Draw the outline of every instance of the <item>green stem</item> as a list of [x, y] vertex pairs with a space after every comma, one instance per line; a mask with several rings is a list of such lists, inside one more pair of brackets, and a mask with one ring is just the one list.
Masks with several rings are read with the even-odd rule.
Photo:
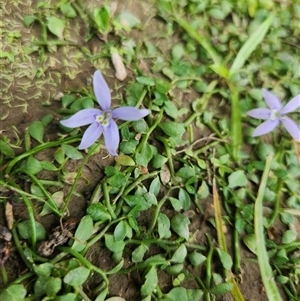
[[13, 159], [8, 165], [5, 171], [5, 174], [10, 174], [10, 172], [14, 166], [16, 164], [22, 160], [41, 151], [45, 149], [51, 148], [56, 146], [60, 146], [63, 143], [69, 144], [75, 142], [79, 141], [82, 139], [78, 137], [70, 137], [65, 139], [52, 142], [44, 143], [34, 148], [29, 151], [22, 154]]
[[282, 184], [283, 183], [282, 180], [279, 180], [279, 183], [277, 184], [276, 195], [274, 206], [269, 222], [267, 227], [270, 228], [274, 223], [278, 216], [280, 209], [280, 202], [281, 198]]
[[20, 256], [25, 264], [29, 269], [31, 272], [33, 269], [32, 264], [27, 258], [24, 253], [23, 249], [20, 243], [16, 229], [15, 225], [12, 229], [12, 234], [14, 242], [14, 246], [15, 246]]
[[102, 189], [103, 191], [105, 204], [113, 220], [115, 220], [117, 218], [113, 209], [111, 205], [110, 200], [109, 192], [107, 186], [107, 184], [104, 180], [104, 183], [102, 185]]
[[[240, 274], [241, 272], [241, 261], [239, 245], [239, 234], [235, 226], [233, 229], [233, 238], [234, 254], [234, 258], [233, 271], [236, 276]], [[235, 221], [234, 221], [236, 224], [239, 217], [239, 214], [238, 209], [236, 209], [235, 216]]]
[[77, 185], [77, 183], [82, 173], [83, 168], [85, 167], [88, 161], [98, 147], [101, 142], [101, 141], [98, 143], [93, 145], [88, 151], [88, 153], [84, 158], [82, 162], [80, 167], [79, 167], [78, 171], [71, 188], [65, 200], [65, 204], [62, 210], [63, 214], [65, 212], [67, 208], [73, 194]]
[[78, 286], [74, 288], [78, 291], [79, 294], [82, 298], [82, 300], [87, 301], [92, 301], [85, 293], [82, 289], [82, 288], [81, 286]]
[[164, 144], [166, 155], [168, 159], [168, 162], [171, 175], [173, 177], [175, 173], [173, 163], [171, 150], [168, 144], [168, 139], [164, 137], [160, 136], [156, 136], [156, 139], [160, 141]]
[[11, 175], [22, 173], [26, 174], [34, 184], [36, 184], [41, 190], [48, 200], [48, 202], [44, 201], [59, 217], [63, 216], [62, 212], [61, 214], [55, 202], [52, 198], [52, 197], [49, 193], [45, 188], [38, 178], [33, 175], [33, 174], [29, 172], [25, 169], [20, 168], [15, 170], [14, 170]]
[[273, 156], [272, 154], [267, 157], [264, 170], [258, 192], [255, 204], [255, 214], [254, 221], [255, 235], [257, 250], [257, 254], [258, 262], [262, 280], [264, 285], [268, 300], [277, 301], [283, 301], [281, 296], [276, 285], [271, 267], [269, 263], [269, 259], [265, 244], [264, 232], [263, 219], [263, 199], [267, 183], [269, 173], [271, 166]]
[[2, 282], [3, 287], [7, 286], [8, 280], [6, 269], [5, 269], [4, 265], [1, 265], [0, 270], [1, 274]]
[[[35, 223], [34, 210], [31, 201], [26, 195], [22, 194], [22, 197], [27, 209], [30, 223], [31, 229], [31, 234], [30, 232], [32, 248], [35, 250], [36, 246], [36, 227]], [[10, 182], [11, 185], [21, 191], [21, 188], [14, 182], [10, 179], [8, 177], [7, 181]]]
[[147, 235], [150, 235], [153, 231], [157, 221], [160, 211], [161, 208], [165, 202], [168, 198], [171, 191], [172, 190], [181, 188], [178, 186], [173, 186], [175, 187], [171, 187], [166, 194], [158, 203], [155, 208], [152, 218], [149, 228], [147, 232]]
[[72, 255], [79, 260], [82, 264], [86, 266], [89, 270], [97, 272], [103, 279], [108, 286], [109, 281], [104, 271], [94, 265], [78, 252], [68, 247], [59, 246], [58, 249], [64, 252], [68, 253]]

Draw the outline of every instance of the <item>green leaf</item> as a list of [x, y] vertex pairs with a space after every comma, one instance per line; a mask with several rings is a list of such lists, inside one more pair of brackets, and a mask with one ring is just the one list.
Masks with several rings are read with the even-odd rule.
[[183, 244], [182, 243], [179, 247], [174, 253], [171, 259], [169, 260], [172, 262], [179, 263], [183, 263], [187, 255], [187, 250], [185, 245]]
[[37, 275], [42, 276], [46, 276], [46, 277], [50, 276], [51, 273], [54, 267], [55, 266], [51, 263], [42, 263], [44, 264], [35, 265], [34, 267], [34, 271]]
[[264, 21], [249, 38], [244, 44], [238, 53], [231, 67], [229, 72], [231, 77], [234, 73], [235, 73], [239, 71], [244, 65], [246, 61], [251, 55], [256, 48], [262, 41], [266, 34], [269, 29], [272, 22], [272, 17], [270, 17]]
[[90, 215], [87, 215], [82, 218], [74, 235], [75, 239], [73, 244], [71, 248], [79, 252], [83, 250], [85, 246], [84, 242], [90, 238], [92, 236], [93, 232], [93, 221]]
[[137, 133], [141, 133], [144, 134], [148, 132], [149, 128], [145, 120], [143, 119], [139, 119], [141, 120], [134, 121], [133, 120], [132, 125], [134, 129]]
[[35, 121], [29, 126], [28, 131], [31, 137], [38, 141], [38, 142], [43, 143], [44, 127], [43, 123], [40, 121]]
[[112, 187], [120, 188], [126, 185], [127, 181], [127, 179], [125, 175], [121, 173], [117, 173], [119, 174], [116, 174], [109, 178], [108, 179], [107, 181], [109, 185], [114, 186]]
[[142, 262], [143, 260], [143, 258], [145, 254], [148, 250], [148, 247], [146, 245], [142, 244], [136, 248], [132, 253], [132, 262], [136, 263], [138, 262]]
[[219, 248], [217, 248], [217, 251], [219, 255], [220, 260], [225, 270], [229, 271], [230, 270], [231, 270], [233, 264], [231, 256], [226, 252], [223, 250]]
[[79, 160], [77, 159], [82, 159], [83, 157], [80, 151], [79, 151], [74, 147], [70, 145], [64, 144], [61, 145], [61, 146], [66, 156], [72, 159]]
[[165, 157], [159, 154], [155, 155], [154, 155], [151, 162], [153, 167], [153, 168], [158, 169], [159, 169], [166, 163], [168, 159]]
[[95, 300], [96, 301], [105, 301], [106, 299], [106, 297], [109, 291], [107, 286], [97, 297]]
[[102, 33], [106, 33], [109, 31], [110, 27], [110, 11], [108, 6], [105, 5], [100, 8], [101, 9], [97, 8], [94, 11], [94, 19], [97, 26], [97, 29]]
[[[190, 301], [190, 298], [189, 300], [186, 288], [180, 287], [174, 287], [168, 294], [167, 293], [163, 299], [163, 301]], [[198, 300], [200, 300], [199, 298]]]
[[164, 109], [167, 115], [175, 119], [177, 119], [178, 115], [178, 110], [174, 103], [168, 100], [166, 101], [165, 101], [164, 105]]
[[72, 5], [68, 4], [69, 3], [65, 3], [60, 6], [60, 11], [61, 9], [62, 14], [69, 18], [75, 18], [77, 14], [76, 15], [76, 11], [73, 9]]
[[158, 196], [159, 192], [160, 192], [161, 184], [159, 177], [155, 177], [152, 181], [149, 188], [149, 192], [155, 195], [156, 196]]
[[210, 289], [210, 292], [211, 294], [219, 296], [219, 295], [223, 295], [231, 291], [233, 287], [233, 284], [231, 283], [222, 283]]
[[171, 236], [170, 225], [170, 221], [168, 217], [164, 214], [163, 213], [159, 213], [157, 221], [158, 229], [158, 233], [160, 238], [168, 238]]
[[125, 29], [129, 29], [135, 27], [139, 24], [140, 24], [140, 20], [135, 16], [132, 14], [128, 12], [124, 11], [118, 17], [118, 19], [121, 25], [123, 25]]
[[[27, 239], [31, 238], [32, 232], [31, 224], [29, 220], [25, 220], [17, 224], [17, 227], [21, 237], [25, 239]], [[44, 227], [39, 223], [36, 220], [35, 222], [36, 234], [36, 238], [38, 241], [41, 240], [45, 240], [46, 236], [46, 231]]]
[[246, 187], [248, 183], [248, 181], [244, 171], [242, 170], [238, 170], [229, 175], [228, 180], [230, 189], [231, 188], [242, 187]]
[[45, 294], [50, 297], [55, 297], [59, 290], [60, 291], [62, 282], [60, 278], [56, 278], [51, 276], [43, 276], [38, 278], [34, 285], [34, 291], [36, 296], [42, 296]]
[[27, 292], [24, 286], [20, 284], [17, 284], [9, 286], [0, 292], [0, 300], [11, 301], [24, 301], [25, 297]]
[[79, 267], [77, 268], [76, 268], [67, 273], [63, 280], [66, 283], [72, 286], [76, 287], [83, 284], [87, 279], [89, 276], [90, 272], [87, 268], [83, 267]]
[[155, 81], [153, 79], [149, 77], [141, 76], [142, 77], [138, 77], [136, 78], [137, 82], [144, 86], [153, 86], [155, 85]]
[[94, 221], [100, 221], [111, 220], [111, 216], [108, 212], [105, 206], [104, 206], [100, 203], [94, 203], [87, 208], [87, 212], [91, 217]]
[[163, 131], [165, 134], [171, 137], [174, 136], [182, 136], [185, 131], [184, 125], [180, 123], [172, 122], [163, 122], [165, 123], [161, 123], [159, 126]]
[[297, 239], [297, 237], [296, 233], [291, 230], [287, 230], [283, 235], [282, 239], [282, 243], [285, 244], [289, 244], [293, 242]]
[[114, 238], [116, 242], [119, 241], [121, 241], [126, 237], [128, 224], [123, 220], [119, 222], [114, 231]]
[[50, 32], [57, 36], [59, 39], [63, 40], [63, 33], [65, 26], [65, 21], [62, 20], [54, 16], [50, 16], [52, 17], [49, 17], [47, 22], [47, 26]]
[[200, 253], [199, 253], [195, 251], [194, 251], [188, 255], [188, 258], [191, 263], [193, 266], [197, 266], [203, 263], [206, 259], [206, 257]]
[[126, 155], [122, 155], [124, 154], [117, 156], [115, 159], [115, 161], [119, 164], [123, 166], [135, 166], [135, 162], [134, 161], [130, 156]]
[[33, 15], [27, 15], [23, 18], [23, 22], [26, 27], [29, 27], [36, 19], [37, 18]]
[[175, 232], [180, 236], [186, 239], [186, 241], [189, 237], [189, 227], [190, 222], [187, 216], [184, 215], [180, 213], [175, 214], [171, 220], [171, 226], [174, 231]]
[[190, 206], [190, 197], [189, 195], [184, 189], [180, 188], [178, 198], [181, 204], [183, 210], [187, 210]]
[[125, 246], [125, 242], [123, 241], [115, 241], [114, 236], [110, 234], [105, 234], [104, 239], [105, 237], [105, 244], [107, 248], [111, 251], [115, 253], [119, 253], [122, 252]]
[[189, 166], [185, 166], [181, 168], [180, 168], [176, 174], [176, 176], [178, 176], [184, 179], [188, 179], [194, 176], [195, 176], [195, 169], [193, 167]]
[[75, 300], [77, 296], [76, 294], [72, 293], [68, 293], [63, 296], [57, 296], [55, 300], [56, 301], [75, 301]]
[[63, 164], [65, 159], [65, 153], [61, 147], [59, 148], [55, 151], [54, 156], [55, 160], [60, 164]]
[[203, 180], [200, 187], [199, 188], [197, 192], [197, 197], [198, 195], [199, 199], [205, 199], [209, 194], [209, 189], [207, 184], [206, 181]]
[[49, 171], [57, 171], [58, 169], [52, 162], [46, 161], [40, 161], [40, 163], [42, 167], [42, 169]]
[[42, 123], [44, 127], [46, 126], [53, 121], [54, 117], [52, 114], [48, 114], [44, 116], [41, 120]]
[[14, 151], [7, 143], [2, 140], [0, 140], [0, 152], [6, 156], [7, 157], [13, 158], [15, 156], [15, 152]]
[[37, 174], [39, 172], [43, 169], [40, 161], [33, 157], [34, 156], [29, 156], [27, 160], [26, 161], [26, 169], [29, 173], [33, 174]]
[[68, 95], [64, 95], [61, 99], [62, 106], [63, 108], [67, 108], [70, 104], [74, 102], [76, 98], [75, 95], [71, 94], [66, 94]]
[[214, 64], [209, 67], [215, 72], [215, 73], [224, 78], [227, 79], [229, 78], [229, 70], [224, 66], [220, 64]]
[[147, 296], [151, 294], [154, 290], [155, 289], [158, 282], [158, 278], [156, 268], [153, 266], [152, 266], [146, 275], [145, 278], [146, 279], [144, 284], [142, 285], [141, 290], [141, 295], [143, 296]]

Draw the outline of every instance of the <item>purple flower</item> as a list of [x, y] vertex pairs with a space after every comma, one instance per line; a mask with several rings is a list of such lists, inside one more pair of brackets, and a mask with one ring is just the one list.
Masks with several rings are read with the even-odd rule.
[[251, 110], [247, 112], [248, 115], [254, 118], [266, 120], [266, 121], [259, 125], [253, 132], [253, 136], [260, 136], [268, 133], [274, 130], [279, 124], [281, 122], [289, 133], [296, 141], [300, 141], [300, 128], [298, 124], [293, 120], [285, 115], [291, 112], [296, 111], [300, 106], [300, 94], [291, 99], [283, 108], [279, 99], [273, 94], [264, 88], [262, 92], [266, 103], [269, 108], [260, 108]]
[[97, 70], [94, 74], [93, 81], [93, 87], [96, 98], [102, 110], [93, 108], [84, 109], [78, 112], [68, 119], [60, 121], [62, 125], [71, 128], [79, 127], [90, 124], [83, 136], [78, 149], [85, 149], [92, 145], [101, 135], [103, 133], [106, 147], [109, 153], [114, 156], [118, 156], [117, 151], [120, 139], [118, 127], [114, 119], [119, 119], [129, 121], [133, 121], [138, 120], [146, 116], [151, 112], [147, 109], [138, 109], [134, 107], [122, 107], [111, 109], [111, 94], [108, 86], [100, 71]]

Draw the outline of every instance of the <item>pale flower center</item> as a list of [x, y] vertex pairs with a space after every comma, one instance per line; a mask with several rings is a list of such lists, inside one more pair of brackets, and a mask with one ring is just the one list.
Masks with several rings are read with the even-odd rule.
[[273, 120], [279, 119], [280, 116], [278, 115], [280, 115], [278, 110], [274, 109], [271, 111], [271, 114], [270, 119]]
[[101, 126], [106, 127], [109, 125], [109, 122], [112, 116], [111, 111], [105, 111], [101, 114], [96, 116], [96, 120]]

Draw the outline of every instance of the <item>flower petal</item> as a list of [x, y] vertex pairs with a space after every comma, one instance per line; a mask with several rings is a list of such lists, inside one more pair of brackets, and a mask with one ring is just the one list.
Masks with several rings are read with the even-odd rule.
[[274, 109], [279, 111], [280, 110], [282, 106], [280, 101], [274, 94], [270, 92], [266, 89], [263, 89], [262, 92], [264, 98], [266, 102], [270, 109], [274, 110]]
[[275, 120], [268, 120], [259, 125], [254, 131], [252, 135], [254, 137], [263, 135], [268, 133], [272, 131], [278, 126], [279, 122], [279, 120], [277, 119]]
[[112, 156], [118, 156], [117, 151], [117, 150], [120, 140], [119, 132], [118, 127], [116, 123], [113, 119], [111, 119], [109, 124], [110, 125], [104, 128], [104, 132], [105, 144], [108, 151]]
[[248, 115], [254, 118], [259, 119], [270, 119], [271, 114], [271, 110], [266, 108], [257, 108], [259, 109], [254, 109], [247, 112], [247, 116]]
[[95, 122], [88, 127], [83, 136], [80, 144], [78, 148], [81, 149], [85, 149], [92, 145], [101, 135], [103, 131], [103, 128], [99, 123]]
[[70, 118], [65, 120], [61, 120], [60, 123], [64, 126], [71, 128], [79, 127], [82, 126], [93, 123], [95, 120], [95, 116], [100, 114], [103, 112], [102, 111], [98, 109], [91, 108], [89, 109], [84, 109], [76, 113], [71, 117]]
[[93, 77], [93, 85], [94, 93], [99, 104], [104, 111], [109, 110], [111, 105], [111, 94], [108, 86], [104, 78], [99, 70], [96, 70]]
[[283, 115], [297, 110], [300, 106], [300, 94], [298, 95], [293, 98], [280, 110], [280, 114], [284, 114]]
[[300, 128], [298, 124], [293, 120], [288, 117], [283, 117], [285, 118], [280, 119], [286, 129], [293, 138], [294, 139], [299, 142], [300, 140]]
[[138, 120], [146, 116], [150, 113], [150, 110], [146, 109], [139, 109], [132, 107], [120, 107], [113, 110], [112, 111], [112, 117], [116, 119], [119, 119], [129, 121], [133, 121]]

